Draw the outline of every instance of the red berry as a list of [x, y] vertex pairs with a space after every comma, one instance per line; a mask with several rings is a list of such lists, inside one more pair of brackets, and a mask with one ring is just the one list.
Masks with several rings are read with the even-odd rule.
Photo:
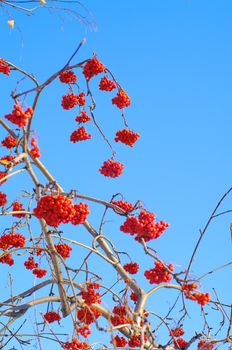
[[126, 271], [131, 274], [135, 274], [137, 273], [139, 269], [139, 265], [135, 262], [136, 263], [130, 263], [126, 264], [123, 266]]
[[50, 311], [43, 315], [44, 320], [48, 322], [49, 323], [53, 323], [53, 322], [61, 320], [61, 316], [56, 312], [54, 311]]
[[5, 118], [10, 121], [14, 124], [19, 125], [17, 126], [22, 127], [26, 126], [33, 113], [33, 109], [29, 107], [25, 112], [24, 112], [22, 108], [19, 104], [16, 104], [12, 107], [14, 107], [13, 112], [12, 110], [11, 114], [5, 115]]
[[5, 205], [7, 202], [7, 195], [1, 192], [0, 193], [0, 207]]
[[102, 174], [107, 177], [115, 178], [120, 176], [122, 173], [124, 168], [124, 164], [121, 163], [113, 160], [112, 159], [108, 159], [110, 160], [105, 161], [99, 170], [101, 174]]
[[35, 268], [35, 270], [34, 268], [32, 272], [35, 276], [36, 275], [37, 278], [41, 278], [45, 276], [47, 272], [47, 270]]
[[85, 64], [83, 69], [83, 73], [86, 79], [89, 80], [94, 76], [105, 71], [106, 68], [105, 67], [97, 58], [93, 58], [93, 59], [88, 60], [86, 64]]
[[117, 87], [117, 86], [113, 81], [109, 80], [107, 76], [104, 76], [101, 80], [99, 85], [99, 89], [103, 91], [111, 91]]
[[93, 137], [91, 135], [87, 133], [86, 129], [83, 126], [79, 128], [72, 133], [70, 137], [70, 141], [74, 143], [90, 139]]
[[60, 82], [68, 84], [72, 84], [76, 83], [77, 78], [76, 74], [72, 71], [71, 70], [68, 70], [61, 72], [59, 76], [59, 78]]
[[169, 264], [168, 266], [164, 263], [159, 262], [155, 262], [155, 268], [148, 270], [145, 271], [144, 274], [147, 279], [148, 279], [150, 284], [159, 284], [163, 282], [167, 283], [171, 281], [172, 277], [172, 275], [165, 269], [167, 268], [171, 271], [175, 270], [174, 269], [172, 264]]
[[124, 130], [120, 130], [116, 133], [115, 142], [117, 142], [119, 141], [128, 146], [133, 147], [136, 142], [140, 136], [141, 135], [128, 129], [122, 129]]
[[116, 96], [112, 100], [112, 104], [114, 104], [120, 109], [124, 109], [122, 108], [127, 107], [129, 106], [131, 102], [130, 103], [130, 99], [126, 92], [122, 89], [120, 89]]
[[9, 76], [10, 74], [10, 68], [7, 62], [5, 62], [1, 57], [0, 60], [0, 73], [2, 73]]
[[71, 219], [71, 223], [74, 225], [83, 224], [86, 220], [90, 212], [88, 205], [84, 203], [80, 202], [79, 204], [75, 204], [74, 207], [74, 213]]
[[6, 147], [6, 148], [10, 149], [15, 147], [17, 143], [17, 140], [12, 136], [10, 135], [8, 136], [1, 142], [2, 146]]
[[85, 123], [91, 120], [90, 115], [89, 117], [87, 113], [85, 112], [87, 111], [81, 111], [79, 115], [77, 116], [75, 120], [79, 123]]
[[54, 245], [57, 252], [65, 259], [70, 257], [70, 253], [72, 250], [72, 249], [69, 245], [64, 243], [65, 244], [56, 244]]

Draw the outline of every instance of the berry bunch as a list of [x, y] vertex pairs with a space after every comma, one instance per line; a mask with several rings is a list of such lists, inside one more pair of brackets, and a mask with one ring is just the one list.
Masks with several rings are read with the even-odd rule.
[[14, 107], [13, 111], [9, 114], [5, 115], [5, 118], [14, 124], [19, 126], [20, 128], [26, 126], [33, 113], [33, 109], [29, 107], [25, 112], [24, 112], [22, 108], [19, 104], [16, 104], [12, 107]]
[[84, 325], [80, 327], [77, 327], [75, 330], [75, 331], [85, 338], [87, 338], [91, 333], [90, 326], [88, 325]]
[[119, 142], [119, 141], [128, 146], [133, 147], [136, 142], [140, 136], [140, 134], [132, 131], [133, 130], [126, 129], [121, 130], [117, 131], [116, 136], [114, 140], [116, 141], [114, 142]]
[[115, 306], [113, 309], [113, 315], [110, 319], [111, 322], [113, 326], [117, 326], [123, 324], [129, 323], [133, 323], [132, 319], [129, 318], [127, 314], [127, 312], [125, 306]]
[[138, 295], [134, 292], [132, 292], [130, 296], [130, 299], [135, 302], [139, 301], [138, 300]]
[[179, 339], [175, 339], [173, 343], [175, 348], [180, 349], [184, 349], [185, 347], [188, 343], [187, 341], [186, 341], [182, 338], [177, 338]]
[[70, 137], [70, 141], [74, 143], [90, 139], [92, 138], [91, 134], [88, 134], [85, 128], [82, 126], [83, 127], [79, 127], [77, 130], [73, 131], [73, 132]]
[[123, 89], [120, 89], [116, 96], [112, 100], [112, 104], [114, 104], [120, 109], [122, 109], [126, 107], [130, 106], [131, 100], [130, 102], [130, 98], [127, 94]]
[[0, 263], [10, 265], [8, 266], [12, 266], [14, 263], [14, 261], [12, 257], [12, 254], [8, 253], [6, 254], [4, 254], [0, 259]]
[[[22, 203], [15, 201], [12, 204], [12, 210], [15, 211], [25, 211], [25, 209], [23, 207]], [[14, 217], [20, 218], [25, 217], [25, 214], [12, 214], [13, 218]]]
[[11, 232], [10, 234], [3, 234], [0, 238], [0, 249], [4, 249], [5, 250], [11, 248], [22, 248], [25, 246], [26, 238], [19, 233], [15, 233]]
[[47, 272], [47, 270], [43, 269], [39, 269], [35, 268], [35, 270], [34, 268], [32, 272], [37, 278], [41, 278], [45, 276]]
[[184, 330], [182, 328], [178, 327], [174, 329], [171, 329], [169, 334], [171, 335], [169, 336], [176, 337], [180, 337], [184, 334]]
[[37, 144], [37, 142], [36, 138], [33, 137], [31, 140], [31, 144], [32, 148], [30, 152], [30, 154], [32, 157], [33, 158], [40, 158], [41, 156], [40, 150]]
[[[142, 344], [141, 343], [141, 336], [139, 335], [137, 335], [133, 334], [135, 335], [131, 336], [128, 342], [129, 347], [132, 348], [138, 347], [140, 348]], [[146, 341], [146, 336], [144, 333], [144, 341]]]
[[83, 299], [88, 306], [90, 306], [95, 303], [101, 303], [100, 294], [100, 293], [95, 291], [97, 288], [97, 291], [100, 287], [100, 285], [96, 283], [92, 282], [88, 282], [90, 283], [87, 283], [87, 288], [81, 292], [81, 295]]
[[116, 348], [124, 348], [127, 344], [127, 342], [125, 338], [123, 337], [121, 337], [118, 335], [114, 337], [111, 342]]
[[5, 205], [7, 202], [7, 195], [4, 193], [0, 192], [0, 207]]
[[113, 160], [112, 159], [108, 159], [110, 160], [105, 161], [102, 166], [101, 166], [99, 170], [101, 174], [102, 174], [107, 177], [115, 178], [120, 176], [122, 173], [124, 168], [124, 164], [121, 163]]
[[117, 86], [113, 81], [109, 80], [107, 76], [104, 76], [100, 81], [99, 88], [100, 90], [105, 91], [111, 91], [117, 87]]
[[1, 185], [5, 182], [8, 180], [6, 179], [3, 180], [3, 178], [7, 176], [7, 173], [5, 172], [0, 171], [0, 185]]
[[56, 244], [54, 245], [57, 252], [65, 259], [70, 257], [70, 253], [72, 250], [72, 249], [69, 245], [64, 243], [65, 244]]
[[56, 321], [60, 321], [61, 320], [61, 316], [59, 315], [60, 314], [54, 311], [50, 311], [43, 315], [44, 320], [49, 323], [52, 323]]
[[79, 115], [76, 117], [75, 121], [79, 123], [86, 123], [90, 121], [91, 120], [90, 115], [89, 117], [86, 111], [81, 111]]
[[61, 83], [72, 84], [76, 83], [77, 79], [77, 78], [76, 74], [73, 71], [69, 70], [65, 70], [67, 71], [62, 71], [59, 76], [59, 79]]
[[5, 148], [11, 149], [15, 147], [17, 143], [17, 140], [12, 136], [10, 135], [8, 136], [1, 142], [2, 146], [7, 147]]
[[[123, 210], [127, 213], [131, 212], [132, 211], [134, 207], [133, 204], [130, 203], [126, 201], [119, 200], [117, 201], [111, 201], [111, 203], [117, 206]], [[114, 211], [121, 215], [122, 215], [124, 214], [120, 212], [115, 209], [114, 210]]]
[[1, 58], [0, 59], [0, 73], [2, 73], [9, 76], [10, 74], [10, 68], [8, 64]]
[[197, 349], [200, 350], [212, 350], [214, 347], [214, 343], [212, 342], [207, 341], [203, 340], [200, 340], [197, 346]]
[[88, 62], [84, 65], [83, 72], [83, 73], [86, 79], [89, 80], [94, 76], [99, 74], [100, 73], [104, 72], [106, 68], [105, 67], [96, 57], [95, 57], [91, 59], [87, 61]]
[[182, 289], [186, 298], [197, 302], [199, 305], [204, 306], [212, 299], [210, 299], [210, 295], [209, 293], [193, 292], [193, 291], [197, 289], [197, 285], [196, 283], [192, 283], [188, 284], [186, 283], [182, 285]]
[[159, 284], [163, 282], [165, 282], [167, 283], [171, 281], [172, 277], [172, 276], [168, 270], [167, 272], [167, 268], [171, 271], [175, 270], [172, 264], [167, 265], [164, 263], [159, 262], [155, 262], [155, 268], [148, 270], [147, 269], [144, 273], [144, 276], [148, 279], [150, 284]]
[[82, 307], [81, 309], [77, 311], [77, 317], [79, 321], [85, 323], [83, 324], [89, 325], [95, 322], [95, 320], [101, 316], [101, 312], [98, 310], [92, 307]]
[[75, 210], [72, 201], [65, 196], [60, 194], [61, 195], [46, 195], [40, 198], [34, 211], [35, 216], [40, 219], [43, 218], [47, 224], [54, 227], [58, 227], [62, 223], [66, 223], [70, 222], [72, 218], [75, 214]]
[[64, 108], [62, 109], [69, 110], [73, 108], [77, 105], [78, 105], [78, 96], [73, 93], [70, 93], [67, 95], [62, 96], [61, 106]]
[[29, 257], [28, 260], [27, 259], [24, 263], [24, 267], [25, 266], [27, 270], [32, 270], [38, 268], [38, 263], [35, 263], [34, 259], [33, 257]]
[[138, 217], [139, 218], [133, 217], [127, 217], [127, 218], [123, 225], [120, 226], [120, 230], [125, 233], [129, 233], [131, 235], [136, 235], [135, 240], [140, 241], [142, 237], [146, 243], [147, 242], [153, 239], [157, 239], [165, 230], [169, 225], [166, 222], [162, 221], [159, 222], [155, 222], [155, 214], [147, 211], [141, 211]]
[[72, 342], [65, 342], [62, 347], [67, 350], [89, 350], [90, 348], [90, 346], [85, 342], [81, 342], [75, 338], [74, 339], [73, 337]]
[[81, 202], [78, 204], [73, 205], [74, 211], [72, 218], [71, 219], [71, 223], [74, 225], [83, 224], [86, 220], [90, 212], [89, 207], [87, 204]]
[[139, 269], [139, 265], [135, 262], [136, 263], [130, 263], [126, 264], [123, 266], [126, 271], [131, 274], [135, 274], [137, 273]]

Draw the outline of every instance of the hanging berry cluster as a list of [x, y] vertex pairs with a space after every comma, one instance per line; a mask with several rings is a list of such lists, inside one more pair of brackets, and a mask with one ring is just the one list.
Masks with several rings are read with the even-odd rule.
[[17, 140], [12, 136], [10, 135], [8, 136], [1, 142], [2, 146], [7, 147], [5, 148], [11, 149], [15, 147], [17, 143]]
[[5, 118], [14, 124], [19, 126], [20, 128], [26, 126], [33, 113], [33, 109], [29, 107], [30, 108], [27, 108], [25, 112], [24, 112], [22, 108], [19, 104], [16, 104], [12, 107], [14, 107], [13, 111], [9, 114], [5, 115]]
[[54, 245], [57, 252], [65, 259], [70, 257], [70, 252], [71, 254], [72, 249], [68, 244], [64, 243], [63, 244], [59, 243]]
[[148, 279], [150, 284], [159, 284], [164, 282], [167, 283], [171, 281], [172, 280], [172, 276], [169, 271], [173, 272], [174, 268], [172, 264], [166, 265], [165, 263], [157, 262], [156, 260], [155, 264], [155, 268], [148, 270], [147, 270], [143, 273], [147, 280]]
[[139, 269], [139, 265], [135, 262], [136, 263], [130, 263], [126, 264], [123, 266], [126, 271], [131, 274], [137, 274], [137, 273]]
[[60, 321], [61, 320], [61, 316], [59, 315], [60, 314], [54, 311], [50, 311], [43, 315], [44, 320], [49, 323], [52, 323], [56, 321]]
[[5, 206], [5, 205], [7, 202], [7, 195], [4, 193], [0, 192], [0, 208], [1, 206]]
[[110, 160], [105, 161], [102, 166], [101, 166], [99, 170], [101, 174], [102, 174], [106, 177], [109, 177], [114, 178], [119, 177], [122, 173], [124, 168], [124, 164], [121, 163], [112, 159], [108, 159]]
[[10, 68], [7, 62], [5, 62], [1, 57], [0, 60], [0, 73], [2, 73], [9, 76], [10, 74]]
[[188, 284], [186, 283], [182, 285], [182, 289], [186, 298], [197, 302], [199, 305], [204, 306], [211, 300], [210, 295], [209, 293], [204, 293], [196, 291], [196, 292], [193, 291], [197, 289], [197, 285], [196, 283], [192, 283]]
[[81, 295], [83, 299], [88, 306], [90, 306], [95, 303], [101, 303], [100, 295], [99, 291], [95, 291], [100, 289], [100, 285], [94, 282], [88, 282], [86, 286], [86, 289], [82, 290]]
[[41, 157], [41, 153], [39, 147], [38, 147], [36, 138], [33, 137], [31, 140], [31, 144], [32, 148], [30, 152], [31, 157], [34, 158], [39, 158]]

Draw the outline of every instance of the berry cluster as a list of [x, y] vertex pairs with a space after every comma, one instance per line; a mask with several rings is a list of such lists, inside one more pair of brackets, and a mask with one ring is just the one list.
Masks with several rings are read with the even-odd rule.
[[5, 148], [11, 149], [15, 147], [17, 143], [17, 140], [12, 136], [10, 135], [8, 136], [1, 142], [2, 146], [7, 147]]
[[71, 221], [73, 225], [83, 224], [86, 220], [90, 212], [89, 207], [87, 204], [80, 202], [79, 204], [76, 204], [73, 206], [74, 210], [73, 217], [72, 215]]
[[35, 263], [34, 259], [33, 257], [29, 257], [28, 260], [27, 259], [24, 263], [24, 267], [25, 266], [27, 270], [32, 270], [38, 268], [38, 263]]
[[[132, 348], [138, 347], [140, 348], [142, 344], [141, 339], [141, 335], [139, 335], [133, 334], [135, 335], [131, 336], [128, 342], [129, 347]], [[147, 337], [146, 338], [146, 334], [144, 334], [144, 341], [146, 341]]]
[[133, 323], [133, 319], [132, 321], [127, 315], [127, 312], [125, 306], [115, 306], [113, 309], [113, 315], [110, 319], [111, 322], [113, 326], [117, 326], [123, 324], [129, 323]]
[[0, 185], [2, 185], [5, 181], [6, 183], [7, 179], [1, 180], [8, 175], [6, 174], [8, 173], [0, 171]]
[[34, 211], [35, 216], [40, 219], [43, 218], [46, 222], [48, 225], [52, 226], [57, 227], [62, 223], [66, 223], [70, 222], [72, 218], [75, 213], [74, 207], [72, 201], [65, 196], [60, 194], [61, 195], [46, 195], [40, 198]]
[[[119, 200], [117, 201], [111, 201], [111, 203], [117, 206], [123, 210], [127, 213], [131, 212], [132, 211], [134, 207], [133, 204], [130, 203], [126, 201]], [[114, 210], [115, 212], [121, 215], [125, 215], [121, 212], [120, 212], [115, 209]]]
[[0, 59], [0, 73], [2, 73], [9, 76], [10, 72], [10, 68], [8, 64], [1, 58]]
[[19, 233], [15, 233], [11, 232], [10, 234], [3, 234], [0, 238], [0, 249], [4, 249], [5, 250], [13, 247], [16, 248], [22, 248], [25, 246], [26, 238]]
[[65, 70], [67, 71], [62, 71], [59, 76], [59, 79], [61, 83], [72, 84], [76, 83], [77, 79], [77, 78], [76, 74], [73, 71], [69, 70]]
[[126, 271], [131, 274], [135, 274], [137, 273], [139, 269], [139, 265], [135, 262], [136, 263], [130, 263], [126, 264], [123, 266]]
[[76, 117], [75, 121], [79, 123], [86, 123], [90, 121], [91, 120], [90, 116], [85, 112], [87, 111], [81, 111], [79, 115]]
[[92, 282], [88, 282], [87, 285], [86, 289], [81, 292], [81, 295], [83, 299], [88, 306], [90, 306], [95, 303], [101, 303], [100, 294], [101, 293], [94, 291], [97, 290], [100, 288], [100, 285], [96, 283]]
[[178, 327], [174, 329], [171, 329], [169, 334], [171, 335], [169, 336], [176, 337], [180, 337], [184, 334], [184, 330], [182, 328]]
[[127, 342], [125, 338], [123, 337], [121, 337], [118, 335], [114, 337], [111, 342], [114, 346], [114, 347], [119, 348], [124, 348], [127, 344]]
[[89, 325], [84, 325], [80, 327], [77, 327], [75, 330], [75, 331], [85, 338], [86, 338], [91, 334], [91, 330]]
[[52, 323], [56, 321], [60, 321], [61, 320], [61, 316], [59, 315], [60, 314], [54, 311], [50, 311], [43, 315], [44, 320], [49, 323]]
[[83, 324], [89, 325], [95, 322], [95, 320], [101, 316], [101, 312], [98, 310], [92, 307], [89, 307], [85, 306], [87, 307], [82, 307], [81, 309], [77, 311], [77, 317], [79, 321], [85, 323]]
[[36, 138], [33, 137], [31, 140], [31, 144], [32, 148], [30, 152], [30, 154], [32, 157], [33, 158], [40, 158], [41, 156], [40, 150], [37, 144], [37, 142]]
[[166, 270], [168, 269], [173, 272], [174, 268], [172, 264], [167, 265], [164, 263], [159, 262], [155, 262], [155, 268], [148, 270], [147, 269], [144, 273], [144, 276], [148, 279], [150, 284], [159, 284], [163, 282], [165, 282], [167, 283], [171, 281], [172, 277], [172, 276], [169, 271]]
[[111, 91], [117, 87], [117, 86], [113, 81], [109, 80], [107, 76], [104, 76], [100, 81], [99, 88], [100, 90], [105, 91]]
[[34, 268], [32, 272], [37, 278], [41, 278], [45, 276], [47, 272], [47, 270], [43, 269], [39, 269], [35, 268], [35, 270]]
[[126, 107], [130, 106], [131, 100], [130, 102], [130, 98], [127, 94], [123, 89], [120, 89], [116, 96], [112, 100], [112, 104], [114, 104], [120, 109], [124, 109], [122, 108]]
[[128, 146], [133, 147], [136, 142], [140, 136], [140, 134], [132, 131], [133, 130], [126, 129], [121, 130], [117, 131], [116, 136], [114, 140], [116, 141], [114, 142], [119, 142], [119, 141]]
[[121, 163], [113, 160], [112, 159], [108, 159], [110, 160], [105, 161], [102, 166], [101, 166], [99, 170], [101, 174], [102, 174], [107, 177], [115, 178], [120, 176], [122, 173], [124, 168], [124, 164]]
[[153, 239], [157, 239], [165, 230], [169, 225], [165, 222], [164, 221], [156, 222], [155, 221], [155, 214], [147, 211], [141, 211], [138, 217], [139, 218], [133, 217], [127, 217], [127, 218], [123, 225], [121, 225], [120, 230], [125, 233], [129, 233], [131, 235], [136, 235], [135, 240], [139, 241], [143, 238], [145, 242], [147, 242]]
[[175, 348], [180, 349], [186, 348], [184, 347], [189, 343], [182, 338], [177, 338], [179, 339], [175, 339], [173, 343]]
[[0, 192], [0, 208], [1, 206], [5, 206], [5, 205], [7, 202], [7, 195], [4, 193]]
[[93, 58], [87, 61], [86, 65], [85, 63], [83, 70], [83, 73], [86, 79], [89, 80], [94, 76], [99, 74], [100, 73], [104, 72], [106, 68], [96, 57]]
[[88, 134], [85, 128], [82, 126], [83, 127], [79, 127], [77, 130], [73, 131], [73, 132], [70, 137], [70, 141], [74, 143], [90, 139], [92, 138], [91, 134]]
[[135, 302], [139, 301], [138, 300], [138, 295], [134, 292], [132, 292], [130, 296], [130, 299]]
[[85, 342], [81, 342], [75, 338], [74, 339], [73, 337], [72, 342], [65, 342], [62, 347], [67, 350], [89, 350], [90, 348], [90, 346]]
[[7, 265], [12, 266], [14, 263], [14, 261], [11, 254], [9, 253], [5, 254], [0, 258], [0, 263], [5, 264], [9, 264]]
[[214, 343], [212, 342], [207, 341], [203, 340], [200, 340], [197, 346], [197, 349], [200, 350], [212, 350], [214, 347]]
[[[25, 209], [23, 207], [22, 203], [15, 201], [12, 204], [12, 210], [15, 211], [25, 211]], [[25, 217], [25, 214], [21, 214], [23, 213], [19, 214], [12, 214], [13, 218], [14, 217], [20, 218]]]
[[77, 105], [81, 106], [85, 105], [86, 101], [85, 99], [85, 95], [83, 92], [78, 95], [77, 95], [73, 93], [69, 93], [68, 95], [64, 95], [62, 98], [61, 104], [64, 110], [69, 110], [73, 108]]
[[54, 245], [57, 252], [65, 259], [70, 257], [70, 253], [72, 250], [72, 249], [69, 245], [64, 243], [65, 244], [56, 244]]
[[211, 300], [210, 295], [209, 293], [193, 292], [193, 291], [197, 289], [197, 285], [196, 283], [192, 283], [188, 284], [186, 283], [182, 285], [182, 289], [186, 298], [197, 302], [199, 305], [204, 306]]
[[5, 115], [5, 118], [14, 124], [20, 126], [18, 127], [22, 127], [26, 126], [33, 113], [33, 109], [29, 107], [25, 112], [24, 112], [22, 108], [19, 104], [16, 104], [12, 107], [14, 107], [13, 111], [9, 114]]

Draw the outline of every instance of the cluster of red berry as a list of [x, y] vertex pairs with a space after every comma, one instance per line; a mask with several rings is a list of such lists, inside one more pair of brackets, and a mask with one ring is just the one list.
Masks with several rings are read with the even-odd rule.
[[141, 211], [138, 217], [127, 217], [126, 220], [123, 225], [120, 226], [120, 230], [125, 233], [129, 233], [131, 235], [136, 235], [135, 240], [139, 241], [143, 238], [145, 242], [147, 242], [153, 239], [157, 239], [167, 228], [169, 224], [163, 221], [157, 222], [155, 222], [155, 214], [147, 211]]
[[32, 148], [30, 152], [30, 154], [32, 157], [33, 158], [39, 158], [41, 157], [41, 153], [39, 147], [38, 147], [36, 138], [33, 137], [31, 140], [31, 144]]
[[173, 342], [173, 343], [175, 347], [175, 348], [180, 349], [184, 349], [188, 343], [187, 341], [186, 341], [182, 338], [177, 338], [179, 339], [175, 339]]
[[27, 268], [25, 269], [32, 270], [32, 273], [36, 276], [38, 277], [36, 278], [41, 278], [45, 276], [47, 274], [47, 270], [43, 269], [39, 269], [38, 267], [38, 263], [35, 262], [33, 257], [29, 257], [27, 261], [24, 262], [24, 266]]
[[100, 80], [99, 87], [99, 89], [103, 91], [107, 91], [109, 92], [116, 88], [118, 86], [111, 80], [107, 78], [109, 77], [105, 76]]
[[71, 342], [65, 342], [62, 346], [64, 349], [69, 350], [89, 350], [90, 348], [89, 344], [85, 342], [82, 342], [78, 340], [75, 338], [73, 338]]
[[130, 263], [126, 264], [123, 266], [126, 271], [131, 274], [135, 274], [137, 273], [139, 269], [139, 265], [135, 262], [136, 263]]
[[4, 193], [0, 192], [0, 207], [3, 206], [5, 206], [7, 202], [7, 195]]
[[77, 78], [76, 74], [73, 71], [69, 70], [65, 70], [67, 71], [62, 71], [59, 76], [59, 79], [61, 83], [72, 84], [76, 83], [77, 79]]
[[1, 142], [2, 146], [7, 147], [5, 148], [11, 149], [15, 147], [17, 143], [17, 140], [12, 136], [10, 135], [8, 136]]
[[[133, 204], [126, 201], [119, 200], [117, 201], [111, 201], [111, 203], [117, 206], [123, 210], [127, 213], [131, 212], [132, 211], [134, 207]], [[125, 215], [123, 213], [118, 211], [115, 208], [114, 210], [115, 212], [121, 215]]]
[[91, 330], [89, 325], [83, 325], [80, 327], [78, 327], [75, 329], [76, 333], [77, 333], [84, 337], [85, 338], [86, 338], [91, 334]]
[[2, 73], [9, 76], [10, 74], [10, 68], [8, 64], [1, 58], [0, 59], [0, 73]]
[[7, 173], [5, 172], [0, 171], [0, 185], [1, 185], [5, 182], [8, 180], [6, 179], [3, 180], [3, 177], [4, 179], [7, 175]]
[[[24, 207], [23, 209], [23, 204], [19, 202], [15, 201], [12, 204], [12, 210], [15, 211], [25, 211]], [[22, 214], [12, 214], [13, 218], [14, 217], [20, 218], [25, 217], [25, 214], [21, 213]]]
[[77, 95], [73, 93], [68, 93], [68, 95], [64, 95], [62, 98], [61, 104], [64, 110], [69, 110], [73, 108], [78, 105], [80, 106], [84, 106], [86, 103], [85, 97], [85, 93], [83, 92], [78, 95]]
[[112, 104], [114, 104], [120, 109], [122, 109], [126, 107], [130, 106], [131, 100], [130, 102], [130, 98], [127, 94], [123, 89], [120, 89], [116, 96], [112, 100]]
[[104, 72], [106, 68], [96, 57], [95, 57], [91, 59], [87, 61], [88, 62], [84, 65], [83, 72], [83, 73], [86, 79], [89, 80], [94, 76]]
[[56, 244], [54, 245], [57, 252], [65, 259], [70, 257], [70, 252], [71, 254], [72, 249], [68, 244], [64, 243], [62, 244]]
[[12, 254], [8, 253], [7, 254], [3, 253], [5, 254], [0, 258], [0, 263], [5, 264], [9, 264], [7, 265], [12, 266], [14, 263], [14, 261], [12, 257]]
[[99, 290], [100, 286], [100, 285], [94, 282], [88, 282], [85, 290], [82, 290], [81, 295], [83, 299], [88, 306], [90, 306], [95, 303], [101, 303], [100, 294], [98, 291], [95, 290]]
[[112, 339], [111, 343], [117, 348], [124, 348], [127, 344], [127, 340], [123, 337], [119, 337], [121, 336], [117, 335]]
[[86, 306], [87, 307], [83, 307], [77, 311], [77, 317], [79, 321], [87, 325], [89, 325], [93, 323], [101, 316], [101, 312], [98, 310], [92, 307]]
[[32, 273], [38, 278], [42, 278], [47, 274], [47, 270], [43, 269], [33, 269]]
[[200, 340], [197, 346], [197, 349], [200, 350], [212, 350], [214, 347], [215, 346], [213, 342], [206, 341], [204, 340]]
[[61, 320], [61, 316], [59, 315], [60, 314], [54, 311], [50, 311], [43, 315], [44, 320], [49, 323], [52, 323], [56, 321], [60, 321]]
[[105, 161], [102, 166], [101, 166], [99, 170], [101, 174], [102, 174], [107, 177], [115, 178], [120, 176], [122, 173], [124, 168], [124, 164], [121, 163], [112, 159], [108, 159], [110, 160]]
[[176, 329], [171, 329], [169, 334], [171, 335], [169, 336], [176, 337], [180, 337], [184, 334], [184, 330], [182, 328], [178, 327], [174, 328]]
[[133, 147], [136, 142], [140, 136], [140, 134], [126, 128], [126, 129], [121, 130], [117, 131], [116, 136], [114, 140], [116, 141], [114, 142], [119, 142], [119, 141], [128, 146]]
[[155, 262], [155, 268], [148, 270], [147, 269], [144, 273], [144, 276], [148, 279], [150, 284], [159, 284], [163, 282], [167, 283], [171, 281], [172, 277], [172, 276], [169, 271], [173, 272], [174, 268], [172, 264], [167, 265], [164, 263], [159, 262]]
[[51, 226], [58, 227], [62, 223], [66, 223], [71, 222], [75, 225], [79, 224], [84, 223], [89, 213], [89, 209], [87, 204], [82, 203], [73, 205], [72, 201], [64, 195], [46, 195], [40, 198], [35, 209], [34, 208], [34, 213], [37, 218], [43, 218], [47, 224]]
[[75, 119], [76, 122], [81, 123], [86, 123], [90, 121], [91, 119], [89, 115], [88, 115], [86, 111], [82, 110], [84, 111], [80, 111], [80, 113]]
[[[140, 348], [142, 344], [141, 340], [141, 336], [139, 335], [134, 335], [132, 336], [131, 336], [128, 342], [129, 347], [132, 348], [138, 347]], [[144, 341], [146, 341], [146, 337], [144, 334], [144, 339], [145, 337]]]
[[132, 324], [133, 322], [133, 320], [132, 319], [128, 317], [128, 314], [126, 309], [125, 306], [115, 306], [112, 311], [113, 312], [113, 316], [110, 319], [111, 322], [113, 326], [117, 326], [123, 324], [129, 323]]
[[132, 292], [130, 296], [130, 299], [135, 302], [139, 301], [138, 300], [138, 295], [134, 292]]
[[19, 104], [16, 104], [12, 107], [14, 107], [13, 111], [9, 114], [5, 115], [5, 118], [14, 124], [19, 126], [20, 128], [26, 126], [33, 113], [33, 109], [30, 107], [24, 112], [22, 108]]
[[12, 232], [8, 234], [3, 234], [0, 238], [0, 249], [7, 250], [5, 249], [14, 248], [22, 248], [25, 246], [26, 238], [19, 233], [16, 233]]
[[197, 284], [195, 283], [190, 283], [188, 284], [186, 283], [182, 285], [182, 289], [186, 298], [197, 302], [199, 305], [204, 306], [211, 300], [210, 295], [209, 293], [196, 292], [192, 292], [197, 289]]
[[77, 130], [73, 131], [70, 137], [70, 141], [74, 143], [87, 140], [92, 138], [91, 134], [88, 134], [85, 128], [84, 127], [83, 125], [81, 128], [80, 126]]

